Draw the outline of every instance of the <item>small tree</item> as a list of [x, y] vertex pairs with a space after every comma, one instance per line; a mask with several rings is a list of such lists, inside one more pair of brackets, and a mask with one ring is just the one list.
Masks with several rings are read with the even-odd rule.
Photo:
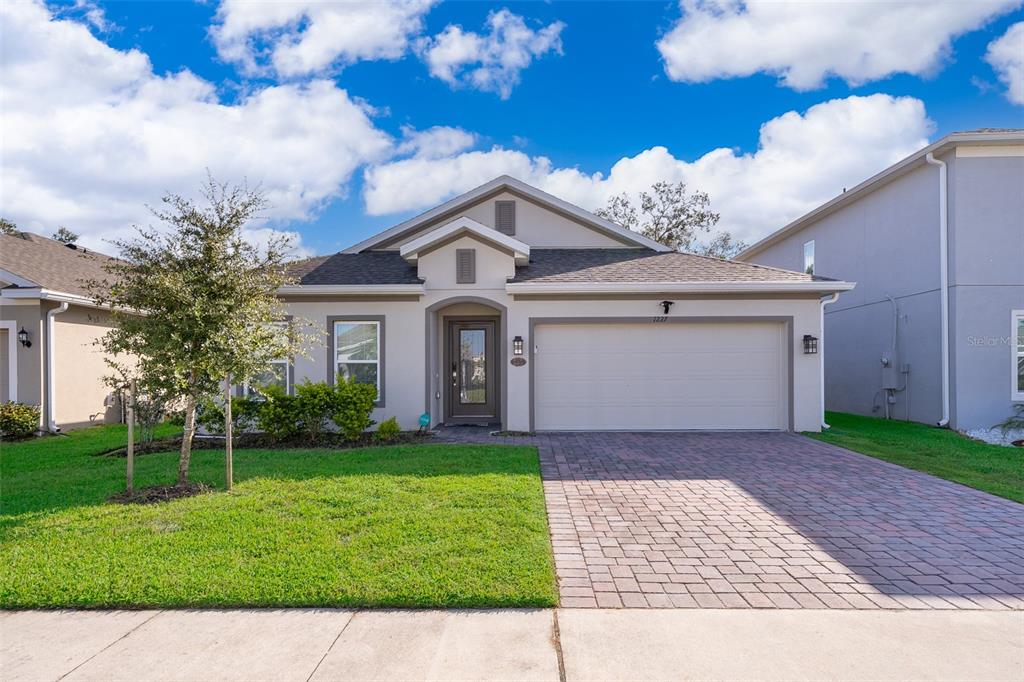
[[184, 406], [184, 428], [178, 470], [178, 483], [187, 482], [198, 403], [218, 393], [221, 383], [228, 374], [238, 383], [251, 379], [271, 361], [294, 353], [308, 337], [281, 333], [275, 323], [285, 314], [276, 290], [290, 281], [284, 269], [288, 238], [274, 236], [263, 250], [244, 240], [241, 229], [266, 205], [260, 192], [220, 185], [209, 179], [203, 188], [204, 206], [173, 193], [163, 198], [163, 207], [152, 212], [168, 229], [137, 228], [138, 238], [114, 242], [122, 257], [105, 265], [111, 282], [91, 282], [90, 290], [98, 302], [112, 307], [115, 326], [99, 342], [106, 352], [116, 356], [131, 356], [134, 370], [147, 394], [166, 404], [178, 401]]
[[5, 218], [0, 218], [0, 233], [8, 235], [16, 235], [20, 233], [15, 223]]
[[59, 242], [66, 244], [73, 244], [77, 242], [80, 236], [63, 226], [59, 226], [57, 231], [53, 234], [51, 238]]
[[596, 214], [630, 229], [676, 250], [725, 258], [733, 256], [745, 247], [743, 243], [735, 240], [727, 231], [716, 232], [710, 241], [702, 242], [699, 236], [711, 234], [721, 215], [710, 210], [710, 199], [707, 193], [699, 191], [688, 193], [686, 183], [670, 183], [662, 181], [654, 184], [649, 192], [640, 192], [638, 206], [625, 193], [609, 198], [606, 207], [597, 209]]

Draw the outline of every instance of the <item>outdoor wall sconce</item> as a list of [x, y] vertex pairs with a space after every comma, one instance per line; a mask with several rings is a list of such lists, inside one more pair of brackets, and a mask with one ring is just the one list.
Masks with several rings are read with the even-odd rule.
[[674, 301], [664, 300], [658, 305], [661, 305], [663, 309], [663, 314], [668, 316], [670, 307], [674, 305]]
[[803, 344], [804, 354], [817, 354], [818, 350], [818, 339], [811, 335], [803, 335]]
[[20, 343], [26, 348], [30, 348], [32, 344], [29, 338], [29, 334], [23, 326], [17, 333], [17, 338]]
[[513, 339], [513, 356], [522, 356], [524, 351], [524, 341], [522, 337], [517, 335]]

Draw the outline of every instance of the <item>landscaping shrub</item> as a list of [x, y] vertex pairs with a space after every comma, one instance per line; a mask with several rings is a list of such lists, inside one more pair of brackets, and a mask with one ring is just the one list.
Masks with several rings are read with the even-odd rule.
[[338, 393], [335, 388], [323, 382], [311, 382], [307, 380], [295, 387], [299, 427], [300, 432], [311, 442], [317, 440], [325, 431], [329, 422], [337, 411]]
[[346, 380], [339, 376], [334, 387], [336, 401], [332, 419], [343, 435], [347, 440], [352, 441], [359, 439], [366, 430], [374, 423], [370, 416], [376, 400], [376, 386], [358, 383], [353, 380]]
[[[264, 401], [257, 401], [247, 397], [232, 396], [231, 400], [233, 433], [239, 433], [254, 427]], [[204, 427], [207, 432], [214, 434], [223, 434], [225, 418], [223, 405], [213, 400], [206, 400], [199, 405], [197, 417], [199, 424]]]
[[256, 422], [257, 429], [267, 433], [278, 440], [285, 440], [297, 437], [301, 431], [300, 416], [297, 396], [289, 395], [281, 388], [274, 386], [266, 387], [262, 392], [266, 399], [259, 407]]
[[24, 437], [30, 435], [38, 429], [40, 416], [40, 409], [36, 406], [9, 401], [0, 405], [0, 436], [7, 439]]
[[396, 417], [393, 416], [381, 422], [375, 435], [376, 439], [383, 442], [389, 442], [398, 438], [401, 433], [401, 428], [398, 423]]

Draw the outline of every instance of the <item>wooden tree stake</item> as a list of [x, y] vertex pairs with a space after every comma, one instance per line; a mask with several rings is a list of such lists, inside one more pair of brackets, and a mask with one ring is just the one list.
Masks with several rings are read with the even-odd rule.
[[231, 388], [230, 373], [225, 377], [225, 406], [224, 410], [225, 420], [225, 442], [226, 464], [226, 490], [231, 491], [233, 487], [233, 443]]
[[134, 430], [135, 412], [136, 390], [137, 386], [135, 378], [130, 382], [127, 415], [128, 438], [127, 449], [126, 475], [127, 483], [126, 487], [129, 494], [133, 493], [134, 485], [134, 455], [135, 447]]

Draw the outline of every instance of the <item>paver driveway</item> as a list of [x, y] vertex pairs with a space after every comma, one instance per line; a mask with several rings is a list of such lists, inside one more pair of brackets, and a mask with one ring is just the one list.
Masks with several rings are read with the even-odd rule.
[[[538, 445], [563, 607], [943, 608], [988, 609], [1024, 608], [1024, 505], [793, 434], [775, 433], [589, 433], [581, 434], [544, 434], [514, 441]], [[450, 429], [442, 437], [457, 440], [488, 438], [479, 431]]]

